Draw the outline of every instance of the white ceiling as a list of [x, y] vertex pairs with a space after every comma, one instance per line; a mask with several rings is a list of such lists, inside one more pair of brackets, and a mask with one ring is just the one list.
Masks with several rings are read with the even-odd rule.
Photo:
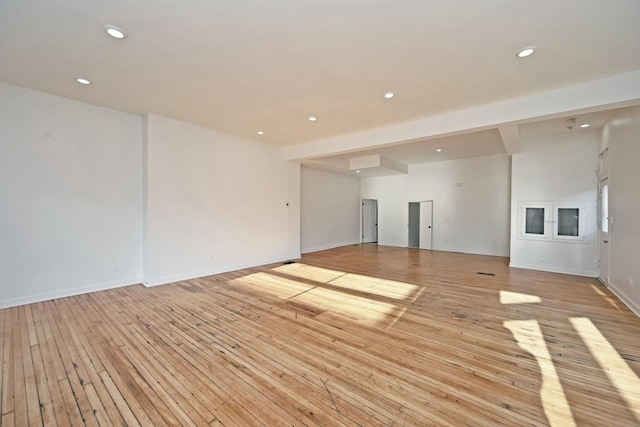
[[[640, 0], [541, 0], [528, 2], [508, 0], [179, 0], [27, 0], [1, 0], [0, 5], [0, 81], [132, 113], [152, 113], [288, 147], [391, 126], [640, 70]], [[417, 144], [375, 150], [407, 163], [505, 152], [496, 128], [468, 135], [456, 135], [443, 140], [418, 140]], [[125, 29], [129, 37], [121, 41], [108, 37], [102, 28], [108, 23]], [[538, 48], [533, 57], [516, 59], [515, 51], [533, 43]], [[92, 80], [90, 87], [75, 83], [77, 76]], [[385, 100], [382, 94], [389, 89], [397, 93], [393, 100]], [[443, 143], [449, 147], [436, 157], [432, 150]], [[312, 114], [319, 118], [314, 124], [306, 119]]]
[[[449, 136], [432, 138], [404, 143], [380, 148], [376, 148], [349, 153], [320, 157], [302, 162], [306, 166], [361, 177], [369, 177], [399, 174], [399, 172], [383, 168], [364, 168], [358, 172], [351, 168], [348, 160], [372, 154], [380, 154], [386, 157], [394, 159], [408, 165], [453, 160], [506, 153], [505, 146], [498, 129], [489, 129]], [[617, 110], [608, 110], [571, 116], [535, 121], [518, 125], [520, 138], [527, 139], [567, 133], [573, 133], [595, 131], [600, 131]], [[580, 124], [589, 124], [589, 128], [580, 128]]]
[[[383, 168], [362, 168], [359, 172], [349, 167], [349, 160], [372, 154], [380, 154], [408, 165], [473, 157], [505, 153], [505, 148], [497, 129], [445, 137], [428, 139], [414, 142], [344, 154], [322, 157], [303, 162], [304, 166], [364, 177], [381, 176], [390, 175], [399, 173]], [[442, 152], [436, 152], [439, 148]]]

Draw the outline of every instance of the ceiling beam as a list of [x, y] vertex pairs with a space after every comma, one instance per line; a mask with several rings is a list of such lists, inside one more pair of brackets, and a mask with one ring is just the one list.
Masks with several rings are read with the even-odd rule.
[[366, 156], [350, 158], [349, 162], [350, 170], [384, 169], [391, 171], [395, 173], [406, 174], [408, 173], [408, 165], [399, 161], [380, 154], [375, 154]]
[[521, 144], [520, 140], [519, 127], [517, 123], [510, 123], [502, 125], [498, 128], [506, 153], [511, 156], [511, 155], [520, 153], [521, 149]]
[[640, 71], [633, 72], [517, 98], [431, 117], [398, 125], [290, 146], [284, 149], [286, 160], [302, 161], [325, 156], [343, 154], [367, 149], [378, 148], [436, 137], [466, 133], [499, 127], [507, 123], [528, 122], [558, 117], [568, 114], [577, 114], [635, 105], [640, 105]]

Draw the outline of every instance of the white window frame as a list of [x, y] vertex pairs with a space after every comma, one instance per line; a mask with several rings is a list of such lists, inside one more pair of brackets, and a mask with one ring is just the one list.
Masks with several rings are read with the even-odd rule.
[[[518, 227], [518, 238], [525, 240], [536, 240], [556, 242], [579, 243], [587, 243], [586, 234], [586, 226], [587, 210], [585, 205], [581, 203], [564, 203], [542, 202], [523, 202], [519, 204]], [[559, 209], [579, 209], [578, 232], [578, 236], [570, 236], [560, 235], [558, 228]], [[540, 208], [544, 209], [544, 230], [543, 234], [526, 233], [526, 216], [527, 208]]]
[[[520, 203], [519, 212], [519, 239], [536, 240], [549, 240], [551, 236], [550, 235], [551, 227], [547, 226], [550, 224], [552, 216], [551, 217], [552, 204], [546, 203], [539, 203], [534, 202], [530, 203]], [[537, 209], [541, 208], [544, 209], [544, 230], [543, 234], [526, 233], [526, 214], [528, 208]]]

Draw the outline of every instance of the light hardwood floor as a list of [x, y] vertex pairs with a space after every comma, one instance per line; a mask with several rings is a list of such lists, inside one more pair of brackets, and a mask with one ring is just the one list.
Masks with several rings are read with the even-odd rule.
[[272, 265], [152, 288], [139, 285], [0, 310], [1, 425], [308, 425], [590, 425], [613, 426], [640, 425], [640, 320], [594, 279], [508, 268], [508, 260], [503, 258], [363, 245], [357, 245], [306, 255], [296, 263]]

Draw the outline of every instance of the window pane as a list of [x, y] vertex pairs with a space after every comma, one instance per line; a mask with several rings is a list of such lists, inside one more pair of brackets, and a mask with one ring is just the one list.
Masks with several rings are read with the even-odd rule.
[[526, 234], [533, 234], [544, 235], [544, 226], [545, 208], [526, 208], [526, 212], [525, 231]]
[[602, 232], [608, 232], [608, 227], [609, 223], [608, 218], [609, 217], [608, 210], [608, 184], [603, 184], [601, 191], [601, 226]]
[[558, 208], [558, 236], [570, 236], [579, 237], [579, 209], [575, 208]]

